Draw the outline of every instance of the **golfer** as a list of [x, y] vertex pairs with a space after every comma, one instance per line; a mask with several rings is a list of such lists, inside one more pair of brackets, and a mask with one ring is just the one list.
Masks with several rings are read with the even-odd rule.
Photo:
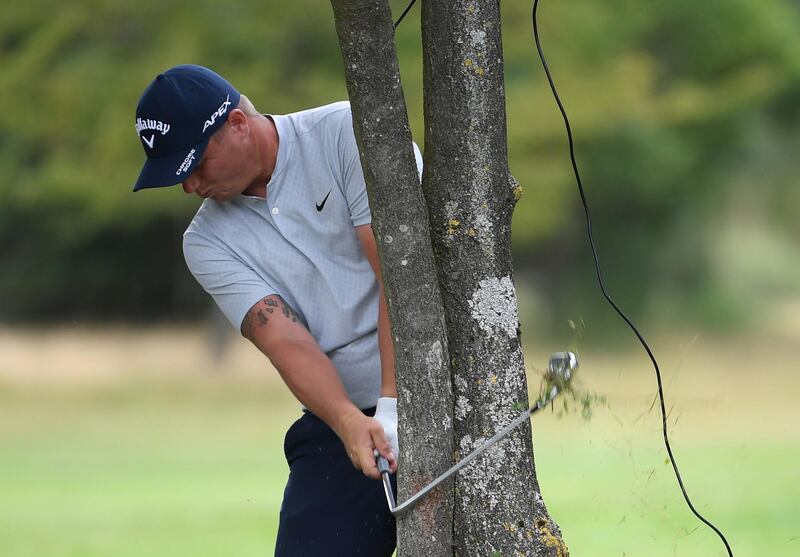
[[276, 550], [277, 556], [391, 556], [396, 542], [395, 523], [387, 507], [374, 458], [375, 450], [387, 458], [394, 473], [398, 457], [396, 395], [393, 350], [367, 196], [348, 103], [340, 102], [287, 115], [263, 115], [223, 77], [202, 66], [180, 65], [159, 74], [142, 95], [136, 110], [136, 128], [147, 158], [133, 190], [181, 184], [185, 192], [205, 198], [184, 235], [184, 255], [190, 271], [235, 327], [268, 357], [305, 411], [286, 433], [284, 449], [290, 471], [281, 508]]

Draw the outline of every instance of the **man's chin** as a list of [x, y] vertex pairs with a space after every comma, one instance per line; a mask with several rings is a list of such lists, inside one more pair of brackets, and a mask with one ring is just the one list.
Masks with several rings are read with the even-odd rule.
[[232, 194], [225, 192], [227, 193], [216, 193], [207, 197], [210, 199], [217, 202], [222, 202], [229, 201], [233, 196]]

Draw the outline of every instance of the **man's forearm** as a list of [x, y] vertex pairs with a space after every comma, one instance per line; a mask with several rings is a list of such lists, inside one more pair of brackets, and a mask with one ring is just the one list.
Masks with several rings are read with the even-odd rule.
[[376, 277], [379, 287], [378, 341], [380, 354], [381, 372], [381, 396], [396, 398], [397, 392], [395, 374], [394, 353], [387, 306], [382, 279], [379, 258], [374, 234], [370, 223], [356, 227], [357, 234], [365, 256], [368, 260]]
[[349, 415], [355, 412], [361, 414], [360, 410], [351, 402], [332, 362], [314, 343], [302, 341], [284, 341], [278, 350], [271, 350], [270, 359], [293, 394], [306, 408], [324, 421], [341, 436], [342, 421]]
[[385, 297], [382, 286], [381, 288], [379, 307], [378, 332], [378, 340], [380, 353], [381, 369], [381, 396], [396, 398], [397, 394], [394, 353], [387, 303], [386, 304]]
[[313, 413], [329, 425], [342, 441], [348, 456], [356, 467], [372, 478], [380, 479], [374, 456], [375, 448], [392, 463], [392, 470], [396, 469], [395, 457], [380, 421], [367, 416], [350, 400], [334, 365], [307, 329], [303, 326], [294, 310], [277, 295], [269, 295], [254, 305], [246, 315], [241, 326], [242, 334], [269, 358], [294, 396]]

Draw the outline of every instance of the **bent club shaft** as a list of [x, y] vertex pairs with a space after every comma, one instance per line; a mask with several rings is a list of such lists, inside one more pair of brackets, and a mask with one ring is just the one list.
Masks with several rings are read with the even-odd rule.
[[[398, 516], [410, 509], [435, 488], [505, 437], [534, 413], [550, 403], [560, 393], [557, 385], [552, 385], [549, 391], [540, 396], [536, 403], [524, 411], [514, 420], [500, 430], [492, 437], [400, 505], [396, 505], [396, 499], [390, 481], [390, 472], [388, 460], [381, 456], [377, 456], [377, 462], [389, 508], [393, 515]], [[577, 359], [572, 352], [560, 352], [552, 355], [548, 365], [548, 373], [552, 377], [560, 378], [560, 384], [564, 385], [570, 382], [578, 366]]]

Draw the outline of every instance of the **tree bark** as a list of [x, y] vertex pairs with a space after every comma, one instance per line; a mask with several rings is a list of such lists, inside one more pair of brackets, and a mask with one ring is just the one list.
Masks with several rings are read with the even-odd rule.
[[[423, 186], [429, 210], [433, 243], [447, 324], [455, 406], [455, 446], [462, 457], [516, 417], [528, 403], [525, 370], [521, 346], [516, 295], [512, 280], [510, 229], [513, 207], [522, 191], [508, 170], [505, 107], [499, 0], [424, 0], [422, 11], [426, 142]], [[565, 556], [569, 554], [557, 526], [547, 513], [535, 475], [530, 426], [528, 422], [459, 474], [455, 483], [454, 532], [454, 555]]]
[[[391, 13], [386, 0], [331, 0], [342, 53], [355, 130], [373, 218], [372, 224], [379, 250], [384, 287], [392, 326], [398, 387], [399, 435], [401, 450], [398, 479], [398, 501], [402, 502], [451, 465], [453, 455], [452, 416], [453, 406], [450, 382], [445, 322], [435, 269], [426, 209], [412, 149], [411, 136], [396, 54]], [[438, 488], [410, 512], [398, 519], [398, 556], [452, 556], [452, 482]]]

